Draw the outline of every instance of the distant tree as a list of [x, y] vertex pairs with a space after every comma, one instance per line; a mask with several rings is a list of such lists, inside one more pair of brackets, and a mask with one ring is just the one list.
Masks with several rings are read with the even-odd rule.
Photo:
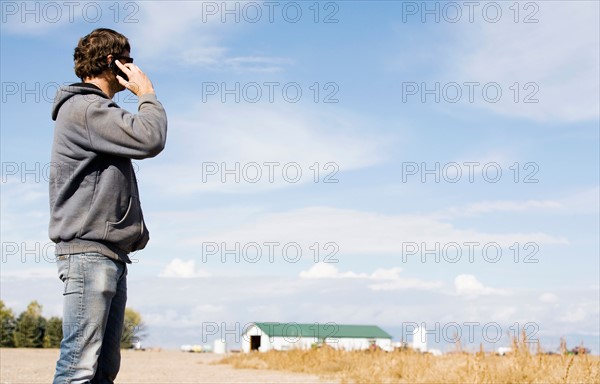
[[16, 323], [15, 338], [15, 346], [22, 348], [42, 348], [44, 345], [44, 337], [46, 326], [46, 320], [41, 316], [42, 306], [36, 301], [32, 301], [24, 312], [20, 314]]
[[130, 308], [126, 308], [125, 313], [124, 320], [123, 333], [121, 339], [121, 348], [126, 349], [133, 348], [134, 344], [142, 339], [146, 336], [146, 325], [144, 324], [140, 313]]
[[52, 317], [47, 321], [43, 343], [44, 348], [59, 348], [63, 336], [62, 327], [62, 319], [58, 317]]
[[0, 299], [0, 347], [15, 347], [15, 338], [16, 321], [13, 313], [11, 309], [5, 306], [4, 302]]

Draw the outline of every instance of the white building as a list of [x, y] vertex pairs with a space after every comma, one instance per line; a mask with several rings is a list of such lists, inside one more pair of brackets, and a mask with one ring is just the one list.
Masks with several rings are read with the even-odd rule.
[[270, 350], [308, 349], [315, 345], [327, 345], [336, 349], [350, 350], [365, 349], [375, 346], [388, 351], [392, 350], [391, 339], [390, 335], [377, 326], [371, 325], [346, 325], [331, 323], [322, 324], [318, 323], [293, 323], [257, 322], [249, 325], [245, 330], [242, 336], [242, 352], [259, 351], [264, 352]]
[[432, 349], [428, 348], [427, 341], [427, 330], [423, 327], [418, 327], [414, 330], [413, 335], [412, 348], [417, 351], [419, 351], [423, 353], [427, 353], [431, 354], [435, 356], [441, 356], [442, 352], [438, 349]]
[[423, 327], [418, 327], [414, 330], [413, 335], [412, 349], [422, 352], [427, 352], [428, 348], [427, 347], [427, 333], [425, 328]]

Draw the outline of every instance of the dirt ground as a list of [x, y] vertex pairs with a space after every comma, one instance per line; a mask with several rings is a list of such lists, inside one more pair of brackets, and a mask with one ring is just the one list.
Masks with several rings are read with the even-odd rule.
[[[116, 383], [179, 383], [319, 383], [325, 383], [316, 376], [275, 371], [247, 369], [235, 369], [227, 365], [213, 363], [221, 359], [223, 355], [191, 353], [170, 350], [154, 351], [136, 351], [128, 350], [122, 352], [122, 365]], [[0, 382], [8, 384], [15, 383], [31, 384], [36, 383], [51, 383], [53, 376], [55, 363], [60, 352], [56, 349], [0, 349]]]

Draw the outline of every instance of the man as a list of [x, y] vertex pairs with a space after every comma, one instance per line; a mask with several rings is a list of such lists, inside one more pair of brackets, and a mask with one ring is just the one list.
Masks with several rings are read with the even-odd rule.
[[[140, 204], [136, 179], [131, 160], [155, 157], [166, 146], [167, 120], [165, 111], [157, 99], [151, 81], [134, 63], [130, 55], [130, 46], [126, 37], [111, 29], [97, 29], [80, 39], [74, 53], [75, 73], [83, 82], [60, 88], [54, 101], [52, 115], [55, 125], [50, 183], [50, 217], [49, 236], [56, 244], [56, 254], [59, 278], [64, 282], [63, 338], [53, 383], [113, 383], [120, 368], [120, 343], [123, 327], [127, 287], [126, 282], [128, 254], [144, 248], [149, 239]], [[113, 95], [127, 88], [138, 97], [138, 113], [134, 115], [119, 107], [112, 99]]]

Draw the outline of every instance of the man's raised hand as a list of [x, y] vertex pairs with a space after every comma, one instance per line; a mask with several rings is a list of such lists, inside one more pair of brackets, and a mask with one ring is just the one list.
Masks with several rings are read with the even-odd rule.
[[120, 84], [139, 97], [144, 94], [155, 93], [153, 86], [149, 78], [143, 73], [139, 67], [132, 63], [122, 64], [119, 60], [115, 60], [116, 65], [128, 76], [129, 82], [119, 75], [115, 75]]

